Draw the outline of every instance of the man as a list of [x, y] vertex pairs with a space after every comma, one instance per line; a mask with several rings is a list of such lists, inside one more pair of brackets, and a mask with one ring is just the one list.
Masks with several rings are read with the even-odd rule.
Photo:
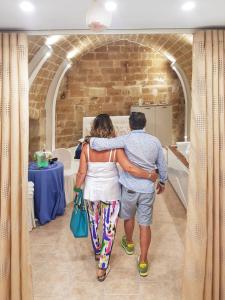
[[[133, 234], [135, 222], [135, 215], [137, 212], [137, 220], [139, 224], [140, 232], [140, 245], [141, 253], [138, 260], [138, 271], [141, 276], [148, 276], [148, 251], [151, 240], [151, 230], [150, 226], [152, 222], [153, 206], [155, 198], [155, 184], [146, 179], [141, 179], [134, 177], [126, 172], [122, 172], [120, 176], [120, 182], [122, 186], [122, 194], [120, 216], [124, 221], [124, 225], [125, 235], [122, 239], [121, 244], [127, 254], [131, 256], [134, 252]], [[139, 112], [132, 112], [129, 118], [129, 121], [131, 132], [127, 135], [109, 139], [100, 138], [91, 138], [90, 143], [91, 148], [98, 151], [120, 148], [124, 148], [127, 156], [132, 163], [149, 171], [156, 169], [158, 169], [160, 181], [157, 185], [157, 193], [159, 194], [163, 192], [165, 188], [165, 183], [167, 179], [167, 169], [162, 147], [158, 139], [151, 135], [146, 133], [144, 129], [146, 125], [146, 119], [144, 114]]]

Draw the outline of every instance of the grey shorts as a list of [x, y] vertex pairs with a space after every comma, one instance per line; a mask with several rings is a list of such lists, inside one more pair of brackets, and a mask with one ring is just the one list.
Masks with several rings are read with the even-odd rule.
[[147, 226], [151, 224], [152, 224], [153, 208], [153, 206], [155, 198], [155, 192], [151, 193], [140, 193], [129, 190], [123, 186], [122, 187], [122, 194], [120, 212], [119, 214], [120, 218], [121, 218], [125, 220], [133, 218], [137, 211], [137, 220], [140, 226], [141, 225]]

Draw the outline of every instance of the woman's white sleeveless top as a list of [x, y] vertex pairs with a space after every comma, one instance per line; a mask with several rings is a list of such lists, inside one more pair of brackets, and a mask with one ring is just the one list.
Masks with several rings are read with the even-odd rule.
[[[121, 187], [119, 181], [119, 175], [117, 167], [114, 161], [111, 162], [112, 152], [111, 149], [109, 160], [108, 162], [90, 162], [90, 152], [89, 145], [87, 149], [88, 157], [88, 168], [86, 177], [85, 181], [84, 194], [84, 199], [92, 201], [101, 201], [106, 202], [113, 201], [121, 199]], [[115, 158], [115, 151], [114, 156]]]

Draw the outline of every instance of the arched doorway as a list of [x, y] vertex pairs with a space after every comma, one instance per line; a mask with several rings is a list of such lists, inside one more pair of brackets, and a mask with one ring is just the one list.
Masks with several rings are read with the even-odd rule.
[[[107, 82], [102, 82], [102, 89], [99, 82], [94, 82], [92, 78], [91, 88], [86, 89], [86, 98], [83, 104], [86, 103], [82, 110], [80, 105], [75, 100], [72, 104], [76, 106], [76, 109], [70, 108], [66, 117], [62, 112], [66, 110], [66, 106], [69, 106], [68, 101], [65, 97], [67, 93], [65, 90], [65, 82], [68, 87], [68, 76], [65, 81], [63, 79], [68, 67], [69, 63], [66, 61], [61, 64], [56, 74], [51, 83], [46, 101], [46, 106], [48, 118], [46, 125], [47, 146], [50, 150], [55, 148], [56, 116], [55, 114], [56, 100], [62, 98], [57, 94], [62, 80], [64, 84], [61, 85], [60, 92], [63, 96], [61, 103], [66, 101], [66, 105], [62, 104], [63, 108], [59, 115], [58, 126], [63, 126], [65, 135], [71, 135], [78, 139], [78, 137], [74, 131], [76, 129], [81, 138], [81, 128], [73, 121], [83, 116], [93, 115], [103, 110], [111, 114], [129, 114], [128, 109], [110, 109], [110, 104], [114, 106], [108, 98], [120, 99], [120, 100], [130, 96], [130, 101], [126, 101], [126, 106], [131, 105], [138, 101], [138, 97], [143, 98], [149, 104], [173, 104], [173, 109], [174, 121], [173, 119], [174, 142], [178, 140], [183, 141], [189, 134], [189, 115], [187, 102], [190, 102], [190, 92], [187, 78], [176, 62], [176, 75], [172, 70], [175, 62], [171, 64], [171, 60], [168, 59], [169, 56], [156, 50], [151, 47], [147, 47], [135, 42], [121, 39], [96, 48], [92, 47], [89, 51], [79, 56], [69, 74], [77, 72], [78, 78], [77, 91], [71, 96], [75, 98], [78, 97], [85, 98], [85, 87], [81, 85], [82, 77], [79, 72], [87, 73], [94, 72], [94, 64], [100, 62], [102, 75], [103, 77], [107, 77], [107, 72], [118, 72], [132, 80], [126, 80], [121, 84], [127, 86], [125, 90], [121, 92], [116, 81], [111, 82], [111, 87], [116, 86], [116, 89], [110, 91], [104, 88]], [[59, 137], [59, 147], [70, 147], [69, 143]], [[152, 78], [148, 78], [151, 74], [141, 76], [140, 72], [146, 73], [146, 68], [152, 69]], [[135, 67], [141, 69], [137, 75], [133, 77], [129, 70], [135, 71]], [[68, 121], [73, 129], [67, 127], [64, 121], [67, 117], [69, 113], [70, 119]], [[88, 65], [93, 64], [93, 68], [85, 69], [80, 66], [85, 65], [85, 59]], [[142, 59], [134, 49], [139, 49], [143, 56], [145, 52], [146, 57]], [[157, 62], [164, 60], [164, 67], [168, 70], [160, 70], [162, 67], [159, 62], [157, 67]], [[115, 52], [121, 47], [125, 49], [125, 45], [127, 45], [126, 51], [119, 53]], [[165, 85], [172, 90], [171, 93], [165, 90]], [[112, 61], [118, 66], [113, 69]], [[156, 89], [157, 91], [157, 96], [153, 96]], [[108, 48], [112, 50], [112, 53], [108, 52]], [[129, 53], [129, 49], [132, 49], [133, 53]], [[173, 79], [174, 83], [167, 83]], [[74, 116], [70, 115], [74, 110]], [[97, 110], [93, 108], [96, 104]], [[120, 78], [120, 85], [123, 78]], [[89, 107], [91, 107], [91, 111], [89, 113]], [[74, 145], [75, 140], [71, 141]], [[145, 59], [149, 55], [149, 59]], [[138, 58], [141, 62], [137, 62]], [[88, 77], [84, 80], [88, 81]], [[178, 102], [177, 96], [180, 98]], [[125, 68], [127, 73], [124, 73]], [[139, 66], [137, 64], [144, 64]], [[108, 107], [106, 104], [108, 100]]]

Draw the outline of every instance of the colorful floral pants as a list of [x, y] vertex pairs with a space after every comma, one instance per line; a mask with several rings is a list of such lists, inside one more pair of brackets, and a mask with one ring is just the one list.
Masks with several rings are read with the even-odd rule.
[[[93, 201], [86, 201], [87, 205], [87, 209], [88, 213], [91, 237], [93, 248], [95, 255], [100, 255], [99, 268], [103, 269], [107, 269], [109, 262], [112, 250], [114, 240], [116, 232], [116, 227], [118, 219], [118, 216], [120, 205], [118, 200], [105, 203], [100, 201], [91, 202]], [[103, 229], [102, 238], [100, 242], [98, 231], [98, 228], [101, 216], [102, 216]]]

